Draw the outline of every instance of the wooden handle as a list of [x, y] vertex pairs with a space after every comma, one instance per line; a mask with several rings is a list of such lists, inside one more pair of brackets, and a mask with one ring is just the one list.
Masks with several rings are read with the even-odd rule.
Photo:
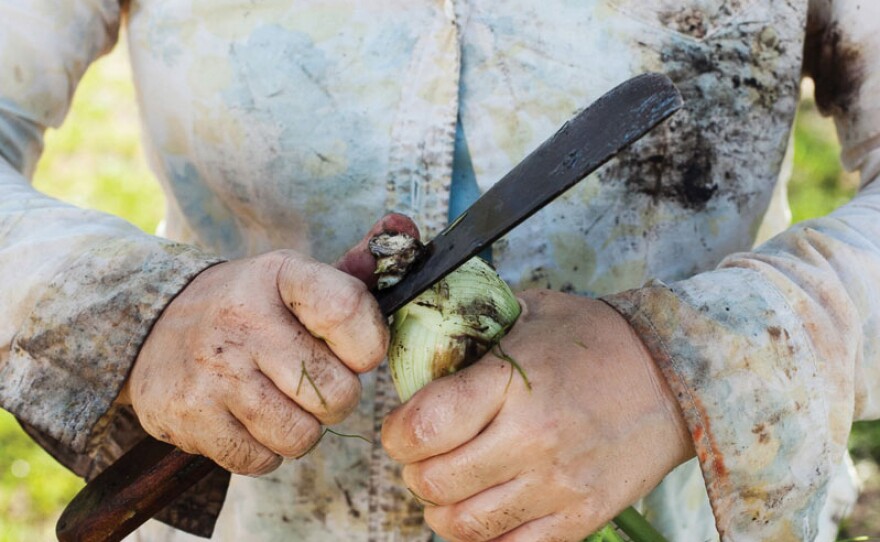
[[66, 507], [56, 526], [56, 533], [60, 542], [113, 542], [121, 540], [214, 470], [221, 468], [203, 456], [188, 454], [166, 443], [147, 437], [86, 485]]

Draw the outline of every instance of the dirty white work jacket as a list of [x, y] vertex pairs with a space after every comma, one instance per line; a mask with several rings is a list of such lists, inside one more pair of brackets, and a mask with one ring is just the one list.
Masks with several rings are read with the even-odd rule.
[[[667, 73], [686, 97], [685, 110], [494, 246], [494, 263], [515, 288], [543, 287], [604, 298], [628, 319], [653, 353], [680, 402], [696, 446], [697, 460], [681, 468], [644, 503], [647, 515], [673, 540], [808, 540], [816, 537], [829, 482], [843, 459], [851, 422], [880, 416], [880, 181], [880, 4], [869, 0], [505, 0], [265, 0], [130, 0], [3, 0], [0, 14], [0, 404], [18, 417], [44, 446], [81, 474], [91, 476], [140, 435], [131, 412], [112, 405], [142, 342], [163, 307], [199, 272], [216, 261], [290, 247], [329, 263], [342, 254], [387, 210], [411, 214], [429, 238], [447, 223], [451, 177], [467, 169], [482, 192], [576, 112], [621, 81], [647, 70]], [[326, 439], [314, 453], [259, 479], [215, 477], [163, 515], [166, 521], [204, 535], [217, 518], [217, 540], [426, 540], [430, 535], [394, 464], [379, 449], [351, 439]], [[29, 187], [45, 128], [61, 124], [77, 83], [89, 63], [113, 46], [121, 24], [125, 25], [151, 163], [168, 197], [164, 238], [143, 233], [121, 219], [55, 201]], [[837, 121], [845, 167], [862, 172], [859, 196], [830, 216], [796, 225], [752, 249], [780, 176], [803, 75], [815, 77], [819, 107]], [[362, 403], [341, 428], [348, 433], [373, 434], [395, 402], [385, 369], [366, 376]], [[470, 165], [453, 160], [458, 123]], [[153, 529], [155, 539], [180, 536]]]

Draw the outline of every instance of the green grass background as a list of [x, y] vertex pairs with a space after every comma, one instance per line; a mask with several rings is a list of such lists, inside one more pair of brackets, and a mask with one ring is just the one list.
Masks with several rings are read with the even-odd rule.
[[[125, 49], [121, 45], [112, 54], [93, 65], [79, 86], [71, 112], [61, 130], [50, 130], [46, 138], [46, 149], [33, 182], [41, 190], [78, 205], [95, 208], [124, 217], [146, 231], [153, 232], [164, 212], [164, 197], [144, 161], [140, 145], [140, 130]], [[9, 413], [0, 411], [0, 542], [53, 540], [54, 524], [61, 508], [83, 484], [28, 439]], [[856, 177], [842, 172], [838, 157], [839, 148], [831, 121], [818, 116], [807, 84], [796, 127], [795, 167], [789, 195], [795, 221], [826, 214], [852, 197], [856, 189]], [[840, 536], [880, 535], [880, 478], [875, 465], [880, 458], [880, 423], [857, 424], [851, 446], [861, 474], [866, 478], [866, 490], [853, 517]]]

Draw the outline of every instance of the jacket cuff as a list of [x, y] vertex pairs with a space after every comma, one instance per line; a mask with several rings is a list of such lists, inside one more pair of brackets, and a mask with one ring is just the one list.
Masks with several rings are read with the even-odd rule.
[[105, 415], [109, 412], [150, 329], [165, 307], [198, 273], [220, 260], [202, 253], [192, 247], [153, 238], [148, 242], [127, 238], [104, 242], [81, 255], [47, 285], [13, 340], [7, 363], [0, 368], [0, 402], [18, 418], [76, 453], [83, 453], [99, 447], [106, 430], [114, 425]]
[[669, 286], [655, 280], [644, 287], [602, 298], [625, 317], [648, 348], [676, 396], [693, 439], [717, 525], [722, 540], [812, 540], [817, 532], [816, 519], [825, 499], [829, 477], [845, 452], [845, 443], [836, 443], [830, 428], [831, 419], [818, 364], [802, 326], [782, 295], [757, 273], [746, 269], [721, 269]]

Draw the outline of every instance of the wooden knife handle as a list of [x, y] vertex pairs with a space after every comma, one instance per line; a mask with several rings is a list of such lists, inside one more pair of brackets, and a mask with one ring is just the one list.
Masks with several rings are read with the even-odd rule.
[[147, 437], [86, 485], [66, 507], [56, 526], [56, 533], [60, 542], [112, 542], [121, 540], [206, 476], [219, 467], [206, 457], [186, 453], [169, 444]]

